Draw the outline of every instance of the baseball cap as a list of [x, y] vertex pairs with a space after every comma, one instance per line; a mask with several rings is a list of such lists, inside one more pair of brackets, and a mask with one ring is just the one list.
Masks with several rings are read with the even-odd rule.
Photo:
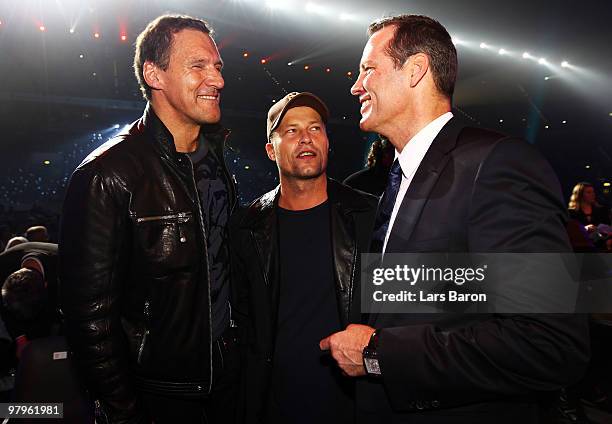
[[326, 125], [329, 117], [329, 110], [325, 104], [320, 98], [313, 94], [308, 92], [291, 92], [273, 105], [268, 111], [267, 126], [267, 139], [269, 142], [271, 133], [278, 127], [286, 111], [292, 107], [303, 106], [311, 107], [319, 113]]

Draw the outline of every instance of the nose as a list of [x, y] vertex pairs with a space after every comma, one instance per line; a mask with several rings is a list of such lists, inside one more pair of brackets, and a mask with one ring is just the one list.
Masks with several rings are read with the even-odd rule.
[[310, 134], [308, 130], [306, 129], [301, 132], [299, 142], [301, 144], [312, 144], [312, 139]]
[[357, 80], [352, 86], [350, 90], [350, 93], [354, 96], [359, 96], [364, 93], [365, 90], [364, 90], [362, 82], [362, 73], [360, 73]]
[[207, 83], [207, 85], [208, 85], [215, 88], [215, 89], [219, 90], [223, 89], [225, 82], [220, 70], [215, 69], [209, 76]]

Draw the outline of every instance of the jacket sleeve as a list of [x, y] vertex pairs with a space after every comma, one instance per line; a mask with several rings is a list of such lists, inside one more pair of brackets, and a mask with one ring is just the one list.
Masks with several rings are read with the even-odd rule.
[[[589, 357], [588, 325], [586, 317], [577, 315], [501, 315], [497, 314], [486, 320], [469, 321], [469, 317], [456, 317], [457, 322], [464, 320], [465, 324], [444, 328], [427, 323], [393, 328], [385, 328], [380, 331], [378, 351], [384, 384], [392, 404], [398, 410], [406, 409], [406, 399], [436, 400], [441, 404], [463, 403], [507, 396], [529, 396], [534, 393], [557, 390], [576, 381], [585, 370]], [[558, 182], [549, 164], [533, 149], [524, 142], [507, 139], [498, 142], [481, 165], [472, 189], [467, 231], [469, 252], [571, 252], [564, 227], [565, 211]], [[510, 277], [516, 280], [528, 277], [520, 272]]]
[[124, 341], [120, 318], [121, 293], [125, 288], [125, 278], [129, 259], [128, 194], [117, 178], [106, 175], [91, 162], [77, 169], [71, 178], [64, 203], [60, 231], [59, 254], [59, 273], [62, 309], [65, 315], [67, 337], [83, 379], [92, 396], [99, 401], [103, 413], [111, 423], [138, 423], [146, 421], [136, 393], [130, 383], [127, 370], [127, 347]]

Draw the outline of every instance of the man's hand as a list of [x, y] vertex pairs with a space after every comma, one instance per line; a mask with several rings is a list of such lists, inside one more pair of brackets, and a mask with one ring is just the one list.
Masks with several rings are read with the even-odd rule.
[[362, 354], [363, 350], [368, 344], [372, 334], [374, 333], [375, 329], [366, 325], [350, 324], [344, 331], [338, 332], [331, 335], [320, 341], [320, 350], [330, 350], [332, 356], [346, 375], [354, 377], [367, 375], [363, 363], [363, 358]]

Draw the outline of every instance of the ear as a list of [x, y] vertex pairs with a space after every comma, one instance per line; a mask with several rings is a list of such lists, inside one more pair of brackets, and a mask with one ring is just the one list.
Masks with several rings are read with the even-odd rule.
[[417, 53], [409, 58], [408, 62], [406, 65], [410, 74], [410, 84], [411, 88], [415, 87], [423, 78], [427, 73], [429, 66], [429, 58], [426, 54], [422, 53]]
[[152, 88], [158, 90], [162, 88], [163, 84], [162, 76], [162, 72], [160, 68], [153, 63], [149, 61], [145, 61], [143, 65], [143, 71], [142, 69], [144, 79], [148, 86]]
[[268, 158], [272, 161], [276, 161], [276, 156], [274, 150], [274, 146], [272, 142], [268, 142], [265, 147], [266, 148], [266, 152], [268, 156]]

